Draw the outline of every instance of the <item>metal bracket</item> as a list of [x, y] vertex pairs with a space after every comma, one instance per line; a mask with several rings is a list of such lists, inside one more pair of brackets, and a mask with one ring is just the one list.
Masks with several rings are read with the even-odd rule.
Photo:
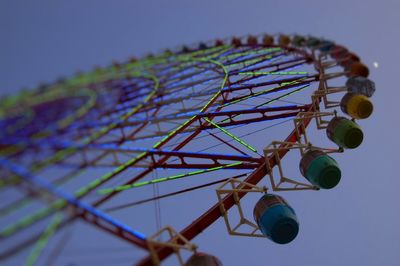
[[[326, 153], [343, 152], [339, 147], [339, 149], [323, 148], [314, 146], [310, 143], [300, 143], [274, 141], [264, 149], [264, 155], [266, 159], [266, 165], [271, 184], [273, 191], [287, 191], [310, 190], [319, 190], [319, 188], [309, 183], [302, 182], [295, 179], [286, 177], [284, 173], [282, 164], [281, 163], [281, 159], [280, 152], [283, 151], [297, 149], [299, 150], [302, 156], [306, 151], [311, 150], [320, 150]], [[277, 168], [278, 166], [279, 179], [276, 180], [274, 176], [273, 169], [270, 164], [268, 160], [272, 157], [275, 159]], [[296, 179], [305, 180], [303, 177]]]
[[[328, 120], [325, 120], [322, 118], [327, 117], [336, 116], [336, 111], [332, 112], [321, 112], [315, 111], [313, 112], [300, 112], [295, 119], [293, 119], [295, 127], [296, 135], [297, 138], [299, 143], [308, 144], [308, 139], [306, 131], [305, 123], [305, 120], [312, 119], [314, 118], [316, 122], [317, 130], [326, 129], [329, 122]], [[303, 138], [302, 140], [302, 136], [303, 134]]]
[[339, 72], [325, 73], [325, 69], [331, 68], [337, 66], [337, 62], [330, 60], [322, 61], [322, 57], [319, 57], [320, 74], [319, 81], [320, 79], [319, 87], [314, 93], [312, 97], [314, 103], [315, 98], [322, 98], [325, 109], [333, 108], [339, 106], [341, 102], [333, 101], [328, 99], [328, 95], [335, 93], [344, 92], [348, 91], [346, 87], [329, 87], [327, 83], [328, 80], [346, 75], [345, 71]]
[[[171, 227], [167, 226], [162, 229], [147, 239], [148, 250], [149, 250], [153, 265], [160, 265], [160, 260], [158, 256], [157, 249], [165, 247], [171, 248], [176, 255], [178, 259], [180, 266], [184, 266], [184, 262], [181, 255], [181, 250], [187, 250], [192, 252], [196, 252], [197, 246], [193, 244], [187, 239], [182, 235]], [[169, 236], [170, 240], [166, 242], [161, 242], [163, 241], [158, 240], [161, 235], [166, 234]]]
[[[240, 201], [241, 196], [239, 195], [244, 192], [247, 193], [257, 192], [255, 193], [267, 193], [267, 187], [259, 187], [255, 185], [235, 179], [229, 179], [220, 186], [216, 191], [220, 208], [221, 213], [223, 217], [229, 234], [238, 236], [259, 237], [265, 237], [259, 230], [258, 226], [245, 217]], [[223, 199], [227, 194], [232, 194], [239, 213], [239, 222], [232, 227], [230, 221], [229, 217], [228, 212], [225, 208]], [[240, 230], [245, 227], [250, 228], [250, 234]]]

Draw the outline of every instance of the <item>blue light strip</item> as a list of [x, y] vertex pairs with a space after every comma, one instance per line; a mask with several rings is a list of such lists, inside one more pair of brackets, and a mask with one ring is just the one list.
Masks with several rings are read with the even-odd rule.
[[32, 183], [39, 188], [48, 191], [71, 204], [90, 213], [91, 214], [108, 222], [116, 227], [128, 232], [137, 237], [145, 241], [145, 235], [139, 232], [134, 230], [127, 226], [115, 220], [111, 217], [105, 214], [93, 207], [83, 202], [78, 200], [71, 195], [57, 188], [50, 183], [41, 178], [37, 176], [34, 176], [23, 167], [15, 164], [7, 159], [0, 157], [0, 166], [4, 167], [8, 169], [16, 174], [28, 182]]

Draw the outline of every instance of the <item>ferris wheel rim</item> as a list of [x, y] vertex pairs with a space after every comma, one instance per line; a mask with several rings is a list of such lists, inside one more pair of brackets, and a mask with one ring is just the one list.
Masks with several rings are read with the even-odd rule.
[[[180, 233], [189, 239], [193, 238], [211, 224], [211, 222], [203, 229], [199, 227], [199, 224], [205, 225], [205, 221], [210, 221], [218, 218], [222, 215], [216, 213], [220, 210], [216, 208], [218, 204], [214, 204], [209, 210], [205, 212], [201, 215], [191, 224]], [[306, 62], [310, 64], [313, 63], [316, 69], [319, 73], [315, 75], [315, 81], [324, 82], [319, 79], [321, 74], [323, 70], [322, 66], [317, 65], [318, 62], [314, 54], [307, 54], [306, 51], [296, 47], [285, 47], [288, 51], [295, 52], [301, 52], [304, 56], [306, 58]], [[253, 184], [257, 183], [267, 174], [265, 165], [265, 161], [257, 167], [244, 181]], [[158, 250], [160, 258], [164, 258], [171, 251], [166, 248]], [[293, 130], [286, 139], [285, 142], [296, 142], [296, 136]], [[146, 243], [142, 241], [137, 240], [132, 240], [137, 242], [138, 246], [146, 247]], [[102, 199], [97, 201], [93, 205], [96, 207], [100, 205], [101, 203], [107, 201]], [[143, 261], [141, 265], [148, 265], [149, 261], [149, 257]], [[232, 198], [227, 199], [225, 204], [232, 204]], [[278, 45], [270, 46], [266, 46], [258, 45], [258, 47], [282, 47]], [[273, 158], [268, 158], [271, 165], [275, 164]], [[245, 44], [241, 44], [240, 47], [253, 47]], [[226, 80], [228, 75], [225, 70], [225, 76], [224, 80], [224, 84]], [[311, 104], [308, 104], [309, 109], [304, 111], [308, 111], [312, 108]], [[311, 120], [310, 118], [306, 123], [306, 127]], [[286, 152], [282, 153], [282, 158], [286, 153]], [[150, 98], [156, 94], [156, 91]], [[208, 215], [208, 213], [213, 213], [212, 215]], [[158, 84], [159, 80], [154, 83]], [[217, 215], [219, 217], [212, 218]], [[222, 88], [225, 87], [223, 83]]]

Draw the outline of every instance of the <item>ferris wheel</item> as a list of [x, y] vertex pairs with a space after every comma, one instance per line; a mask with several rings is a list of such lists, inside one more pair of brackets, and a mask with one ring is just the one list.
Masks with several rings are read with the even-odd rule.
[[[368, 118], [374, 109], [370, 98], [375, 90], [374, 82], [368, 79], [369, 70], [354, 53], [330, 40], [308, 36], [275, 34], [213, 40], [166, 51], [139, 59], [135, 58], [74, 76], [2, 99], [0, 110], [0, 174], [0, 187], [2, 198], [0, 205], [0, 259], [6, 263], [12, 260], [28, 265], [55, 264], [67, 241], [61, 236], [65, 230], [73, 231], [75, 224], [81, 221], [100, 230], [98, 234], [109, 234], [142, 251], [143, 257], [128, 264], [158, 265], [173, 254], [181, 265], [222, 265], [215, 256], [201, 252], [202, 248], [196, 246], [194, 238], [219, 219], [223, 219], [229, 234], [240, 237], [264, 237], [279, 245], [292, 242], [299, 233], [299, 220], [294, 210], [283, 197], [288, 191], [333, 189], [340, 181], [342, 174], [335, 158], [348, 149], [357, 148], [362, 142], [364, 134], [357, 121]], [[289, 152], [298, 154], [298, 162], [299, 174], [296, 178], [287, 176], [283, 158]], [[250, 218], [241, 200], [248, 194], [258, 195]], [[162, 214], [162, 201], [168, 201], [179, 215], [170, 219]], [[190, 198], [195, 193], [207, 195], [205, 202]], [[189, 251], [189, 259], [184, 260], [181, 253]], [[85, 231], [80, 230], [78, 240], [85, 237]], [[56, 247], [46, 253], [49, 243]]]

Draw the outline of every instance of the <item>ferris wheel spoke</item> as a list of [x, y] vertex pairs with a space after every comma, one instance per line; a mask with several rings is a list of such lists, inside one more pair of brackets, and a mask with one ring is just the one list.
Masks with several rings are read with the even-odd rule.
[[246, 164], [240, 162], [234, 163], [211, 167], [208, 167], [202, 170], [198, 170], [193, 172], [185, 173], [172, 176], [165, 177], [157, 179], [153, 179], [149, 181], [136, 182], [119, 186], [112, 188], [105, 188], [98, 191], [99, 194], [109, 194], [123, 191], [139, 187], [157, 183], [170, 181], [187, 177], [215, 171], [222, 169], [252, 169], [257, 168], [257, 166], [249, 167], [251, 168], [245, 167], [238, 167]]
[[290, 68], [306, 63], [309, 59], [302, 57], [298, 57], [296, 58], [280, 62], [272, 63], [268, 63], [264, 65], [244, 68], [231, 73], [233, 76], [233, 74], [237, 74], [241, 72], [249, 72], [260, 71], [266, 69], [272, 68], [274, 72], [275, 72]]
[[[240, 156], [227, 154], [209, 153], [202, 153], [198, 152], [194, 153], [188, 152], [163, 150], [155, 149], [151, 150], [137, 149], [120, 148], [116, 145], [90, 145], [87, 150], [104, 151], [108, 151], [110, 156], [117, 161], [113, 162], [106, 159], [106, 162], [98, 161], [94, 161], [87, 166], [111, 166], [116, 167], [121, 165], [119, 158], [118, 160], [119, 155], [124, 155], [128, 156], [131, 154], [138, 154], [146, 152], [146, 157], [152, 160], [147, 164], [139, 164], [139, 162], [131, 165], [131, 167], [142, 168], [180, 168], [184, 169], [197, 168], [199, 169], [210, 168], [223, 165], [218, 161], [223, 160], [246, 162], [258, 164], [260, 162], [260, 158], [255, 158], [247, 155], [245, 156]], [[213, 165], [209, 163], [197, 164], [188, 163], [184, 160], [190, 158], [205, 159], [213, 161]], [[157, 164], [159, 156], [168, 155], [171, 159], [171, 161], [179, 161], [179, 164], [173, 164], [169, 163]], [[58, 165], [65, 166], [77, 166], [73, 163], [63, 162]], [[252, 167], [250, 163], [242, 167]]]
[[241, 174], [215, 181], [196, 186], [181, 190], [166, 194], [155, 197], [145, 199], [129, 203], [127, 203], [120, 205], [104, 209], [104, 212], [108, 213], [131, 207], [142, 204], [150, 202], [164, 198], [166, 198], [174, 196], [196, 190], [211, 186], [225, 182], [230, 179], [234, 179], [243, 177], [249, 174], [246, 174], [248, 173], [244, 174]]
[[272, 61], [280, 57], [283, 53], [281, 49], [279, 48], [272, 48], [264, 50], [267, 53], [262, 53], [255, 51], [256, 52], [250, 54], [245, 52], [246, 53], [242, 53], [234, 54], [238, 56], [233, 60], [229, 60], [223, 63], [228, 67], [242, 66], [249, 67], [253, 65], [257, 64], [261, 62]]
[[34, 265], [40, 255], [51, 237], [55, 232], [60, 224], [62, 219], [62, 215], [58, 213], [56, 213], [53, 218], [50, 224], [48, 225], [36, 244], [33, 249], [25, 264], [26, 266], [30, 266]]

